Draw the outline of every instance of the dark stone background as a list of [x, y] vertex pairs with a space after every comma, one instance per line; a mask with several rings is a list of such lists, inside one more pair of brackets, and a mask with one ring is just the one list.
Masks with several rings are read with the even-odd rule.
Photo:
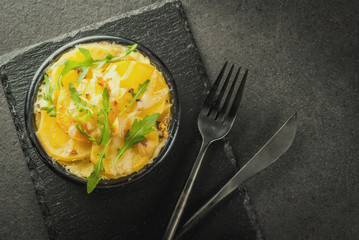
[[[213, 80], [224, 60], [230, 60], [251, 69], [239, 118], [229, 136], [237, 158], [243, 163], [253, 155], [294, 111], [298, 111], [299, 123], [297, 136], [291, 149], [274, 165], [251, 180], [246, 184], [261, 231], [266, 239], [356, 239], [359, 234], [359, 164], [358, 159], [359, 85], [359, 1], [236, 1], [183, 1], [184, 8], [208, 75]], [[102, 1], [100, 6], [98, 1], [16, 1], [3, 0], [0, 9], [0, 54], [5, 54], [17, 49], [33, 44], [151, 3], [151, 1]], [[46, 234], [32, 184], [2, 90], [0, 100], [1, 140], [0, 173], [2, 177], [0, 184], [0, 234], [11, 234], [11, 239], [47, 239]]]

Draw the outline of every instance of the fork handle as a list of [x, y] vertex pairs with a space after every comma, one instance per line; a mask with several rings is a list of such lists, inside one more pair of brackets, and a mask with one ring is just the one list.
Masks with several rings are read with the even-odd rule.
[[190, 173], [188, 177], [185, 185], [178, 200], [166, 230], [164, 235], [163, 240], [172, 240], [176, 232], [177, 227], [184, 210], [186, 204], [190, 193], [192, 189], [193, 185], [198, 173], [200, 167], [204, 156], [207, 150], [207, 149], [211, 142], [204, 139], [203, 138], [202, 144], [196, 159], [193, 165]]

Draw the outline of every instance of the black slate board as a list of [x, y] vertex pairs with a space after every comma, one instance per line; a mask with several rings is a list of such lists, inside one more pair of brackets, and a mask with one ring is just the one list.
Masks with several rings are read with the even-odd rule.
[[[0, 75], [5, 92], [17, 131], [34, 184], [50, 239], [161, 239], [174, 206], [199, 148], [201, 140], [197, 128], [197, 116], [208, 86], [208, 81], [180, 2], [168, 2], [156, 8], [149, 8], [135, 15], [127, 15], [122, 18], [84, 29], [74, 34], [61, 37], [56, 40], [45, 42], [20, 53], [0, 68]], [[142, 43], [156, 53], [165, 63], [172, 73], [178, 87], [182, 110], [181, 125], [175, 145], [167, 159], [148, 175], [136, 182], [122, 188], [107, 190], [96, 190], [90, 195], [86, 194], [85, 186], [75, 184], [62, 179], [47, 168], [36, 154], [25, 134], [23, 110], [26, 93], [33, 75], [43, 60], [59, 47], [73, 40], [90, 35], [109, 35], [126, 37]], [[201, 223], [184, 237], [188, 239], [256, 239], [256, 233], [252, 228], [244, 205], [244, 188], [223, 202]], [[210, 196], [231, 177], [237, 168], [228, 143], [223, 141], [211, 146], [205, 160], [194, 188], [184, 215], [185, 220]]]

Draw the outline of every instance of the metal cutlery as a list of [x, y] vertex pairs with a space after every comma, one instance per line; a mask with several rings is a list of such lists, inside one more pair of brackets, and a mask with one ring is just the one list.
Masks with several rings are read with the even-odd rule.
[[176, 237], [177, 240], [189, 230], [213, 208], [220, 201], [231, 193], [247, 180], [267, 167], [276, 161], [281, 155], [285, 153], [292, 143], [296, 134], [297, 118], [297, 113], [296, 113], [288, 119], [284, 124], [266, 144], [243, 166], [228, 182], [189, 219], [183, 226], [180, 232]]
[[210, 144], [215, 141], [223, 138], [230, 130], [234, 122], [237, 115], [245, 84], [248, 73], [247, 69], [238, 87], [238, 80], [240, 72], [240, 67], [237, 71], [235, 76], [232, 80], [231, 78], [234, 67], [234, 65], [232, 65], [226, 78], [223, 78], [224, 73], [227, 66], [227, 61], [223, 67], [218, 77], [210, 91], [201, 109], [198, 120], [198, 127], [202, 137], [202, 143], [201, 147], [188, 178], [176, 205], [168, 225], [163, 239], [168, 240], [173, 239], [179, 222], [196, 178], [204, 156], [207, 149]]

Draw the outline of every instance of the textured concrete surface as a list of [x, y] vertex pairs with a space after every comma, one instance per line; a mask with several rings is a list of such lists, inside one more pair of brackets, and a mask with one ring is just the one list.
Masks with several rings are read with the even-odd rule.
[[[264, 1], [240, 6], [231, 19], [236, 19], [236, 28], [232, 28], [228, 31], [225, 27], [219, 29], [218, 35], [222, 35], [221, 39], [231, 39], [230, 44], [234, 49], [221, 45], [225, 56], [251, 69], [239, 120], [230, 136], [231, 142], [239, 159], [246, 160], [256, 152], [276, 130], [294, 111], [298, 111], [298, 132], [292, 147], [277, 163], [248, 182], [247, 186], [264, 236], [268, 239], [356, 239], [359, 234], [359, 160], [358, 128], [359, 116], [359, 1], [294, 1], [268, 2]], [[212, 46], [218, 46], [221, 42], [213, 38], [211, 42], [197, 40], [208, 45], [203, 52], [205, 61], [211, 62], [216, 56]], [[208, 26], [214, 23], [207, 18]]]
[[[276, 164], [247, 183], [253, 207], [266, 239], [357, 239], [359, 226], [358, 195], [359, 177], [357, 172], [359, 151], [357, 142], [358, 136], [359, 108], [358, 104], [359, 50], [359, 10], [358, 1], [255, 1], [182, 1], [209, 77], [213, 80], [226, 58], [250, 69], [250, 76], [243, 99], [240, 117], [230, 138], [237, 157], [244, 162], [257, 151], [287, 118], [297, 109], [299, 116], [298, 134], [292, 147]], [[0, 54], [38, 42], [132, 9], [148, 4], [152, 1], [104, 1], [100, 7], [97, 1], [42, 1], [32, 2], [3, 0], [0, 15], [3, 19], [0, 23], [1, 39]], [[39, 240], [43, 230], [33, 231], [31, 229], [41, 229], [40, 218], [35, 199], [21, 151], [14, 144], [9, 151], [1, 145], [3, 153], [0, 158], [3, 169], [15, 167], [24, 173], [21, 178], [3, 178], [5, 182], [21, 190], [14, 195], [16, 199], [23, 199], [20, 210], [11, 197], [1, 197], [1, 222], [1, 232], [16, 224], [10, 224], [8, 219], [15, 218], [17, 222], [13, 239], [21, 239], [21, 233], [36, 234]], [[12, 128], [7, 107], [1, 104], [1, 124], [3, 133]], [[16, 136], [9, 134], [4, 142], [17, 142]], [[30, 221], [23, 217], [25, 212], [34, 217]], [[11, 151], [13, 162], [6, 161]]]

